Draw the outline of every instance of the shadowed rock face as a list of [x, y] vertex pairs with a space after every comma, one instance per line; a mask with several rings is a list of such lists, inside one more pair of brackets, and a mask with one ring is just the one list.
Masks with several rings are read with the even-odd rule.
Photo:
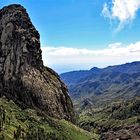
[[5, 96], [10, 99], [11, 99], [18, 104], [23, 108], [31, 107], [35, 109], [39, 112], [56, 118], [69, 120], [73, 121], [74, 112], [73, 111], [73, 106], [66, 87], [61, 81], [58, 76], [54, 71], [49, 68], [43, 66], [42, 56], [40, 46], [39, 33], [32, 24], [28, 15], [25, 9], [20, 5], [10, 5], [0, 10], [0, 95]]

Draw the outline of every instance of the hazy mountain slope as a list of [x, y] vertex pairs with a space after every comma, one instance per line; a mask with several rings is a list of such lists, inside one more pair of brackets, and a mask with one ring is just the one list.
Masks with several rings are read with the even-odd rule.
[[[68, 85], [71, 97], [75, 100], [79, 100], [81, 101], [87, 98], [95, 104], [97, 103], [98, 105], [104, 103], [109, 102], [113, 99], [117, 99], [122, 98], [126, 99], [131, 98], [135, 96], [140, 96], [140, 62], [131, 62], [133, 63], [128, 63], [123, 65], [111, 66], [110, 66], [106, 68], [96, 70], [96, 72], [92, 69], [88, 71], [88, 75], [86, 77], [82, 77], [81, 75], [80, 79], [75, 75], [74, 79], [78, 79], [78, 82], [72, 85], [69, 83], [71, 82], [72, 84], [72, 80], [70, 82], [69, 79], [66, 73], [64, 74], [66, 75], [60, 75], [61, 77], [66, 83], [67, 85], [67, 81], [69, 81]], [[70, 76], [70, 73], [67, 74]], [[92, 70], [92, 74], [91, 72]]]
[[[69, 85], [73, 83], [76, 83], [85, 78], [86, 79], [91, 76], [91, 73], [93, 77], [94, 73], [96, 76], [96, 74], [105, 73], [117, 72], [124, 73], [135, 73], [140, 72], [140, 62], [138, 61], [136, 62], [128, 63], [120, 65], [110, 66], [109, 66], [105, 68], [99, 69], [101, 68], [93, 67], [92, 69], [88, 70], [80, 71], [76, 71], [68, 72], [60, 74], [61, 77], [63, 81], [65, 81], [67, 85]], [[76, 80], [77, 82], [75, 82]]]
[[89, 72], [90, 71], [71, 71], [73, 72], [65, 73], [61, 74], [62, 79], [68, 84], [66, 85], [72, 85], [77, 83], [80, 79], [85, 77], [88, 76]]
[[76, 71], [68, 72], [61, 74], [60, 75], [60, 76], [65, 83], [70, 86], [80, 82], [81, 80], [87, 77], [92, 74], [97, 74], [102, 70], [100, 69], [95, 67], [90, 70], [84, 70]]

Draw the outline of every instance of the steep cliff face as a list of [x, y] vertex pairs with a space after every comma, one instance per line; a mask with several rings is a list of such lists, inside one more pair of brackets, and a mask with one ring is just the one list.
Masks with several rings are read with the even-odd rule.
[[73, 117], [74, 113], [73, 110], [73, 106], [66, 87], [61, 81], [58, 76], [54, 71], [49, 68], [43, 66], [42, 56], [40, 46], [39, 33], [32, 24], [28, 15], [25, 9], [20, 5], [10, 5], [0, 10], [0, 96], [5, 96], [10, 99], [11, 99], [18, 104], [23, 108], [30, 107], [36, 109], [38, 112], [62, 119], [63, 118], [67, 120], [73, 121]]

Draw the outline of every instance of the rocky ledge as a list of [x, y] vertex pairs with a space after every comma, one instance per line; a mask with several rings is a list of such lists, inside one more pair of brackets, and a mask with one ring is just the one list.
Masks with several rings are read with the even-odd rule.
[[9, 99], [12, 100], [24, 109], [25, 108], [32, 108], [36, 109], [39, 113], [51, 116], [60, 119], [65, 119], [70, 121], [74, 121], [74, 114], [72, 102], [68, 94], [68, 91], [64, 83], [60, 79], [58, 75], [51, 69], [43, 65], [41, 49], [40, 48], [40, 39], [39, 41], [40, 36], [38, 32], [33, 25], [27, 13], [25, 8], [20, 5], [13, 4], [15, 5], [10, 5], [1, 9], [0, 12], [0, 97], [5, 96]]

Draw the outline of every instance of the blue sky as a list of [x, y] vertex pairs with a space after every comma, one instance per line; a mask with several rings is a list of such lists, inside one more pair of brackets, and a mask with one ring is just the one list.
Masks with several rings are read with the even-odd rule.
[[[106, 56], [106, 58], [102, 57], [103, 54], [97, 53], [98, 51], [102, 52], [107, 49], [111, 48], [109, 53], [112, 52], [112, 48], [127, 48], [126, 53], [127, 53], [129, 47], [133, 44], [133, 49], [137, 48], [139, 53], [139, 48], [134, 46], [140, 41], [140, 27], [139, 29], [140, 21], [140, 4], [139, 0], [124, 0], [124, 3], [120, 0], [38, 0], [0, 0], [0, 8], [6, 5], [14, 3], [18, 3], [24, 6], [27, 10], [33, 23], [37, 29], [40, 33], [41, 37], [41, 44], [43, 51], [43, 59], [45, 64], [55, 69], [59, 73], [71, 70], [80, 69], [88, 69], [94, 66], [103, 67], [110, 65], [124, 63], [128, 61], [132, 61], [139, 60], [139, 57], [125, 56], [132, 59], [120, 58], [119, 55], [108, 58], [110, 56]], [[64, 53], [60, 56], [60, 51]], [[86, 50], [88, 53], [85, 54]], [[116, 59], [113, 58], [119, 57]], [[121, 8], [121, 12], [119, 8]], [[107, 62], [103, 62], [106, 60]]]

